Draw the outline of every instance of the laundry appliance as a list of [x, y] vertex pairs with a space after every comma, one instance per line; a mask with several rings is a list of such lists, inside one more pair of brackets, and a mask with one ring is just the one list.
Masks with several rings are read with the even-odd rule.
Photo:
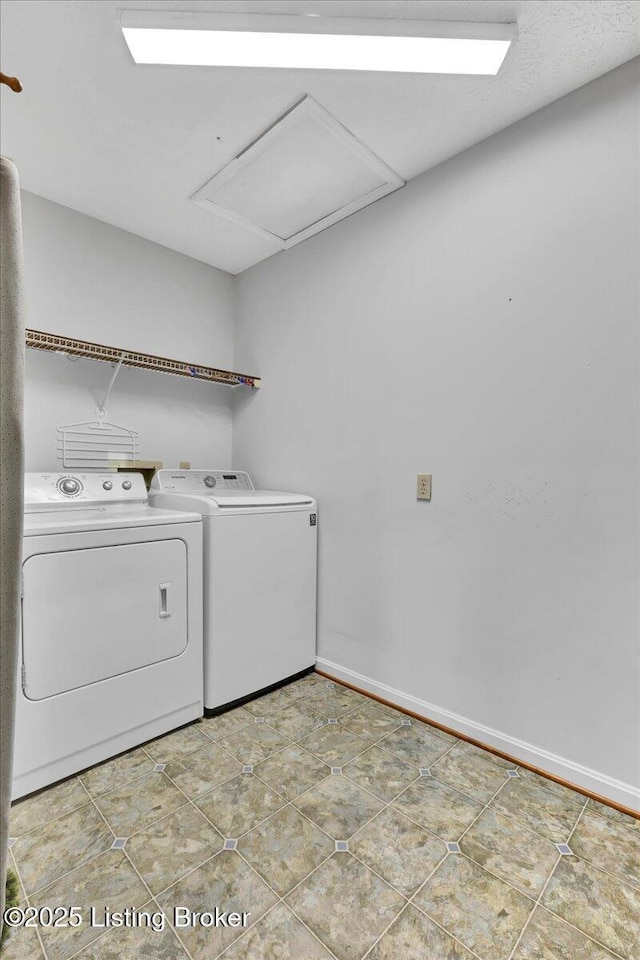
[[68, 776], [203, 715], [202, 576], [202, 523], [200, 514], [151, 509], [141, 474], [87, 473], [30, 473], [26, 475], [22, 581], [21, 634], [12, 788], [14, 799]]
[[204, 561], [204, 697], [205, 715], [217, 713], [311, 670], [316, 661], [317, 503], [311, 496], [255, 489], [248, 473], [231, 470], [161, 470], [156, 473], [150, 487], [151, 504], [164, 508], [197, 511], [203, 518]]

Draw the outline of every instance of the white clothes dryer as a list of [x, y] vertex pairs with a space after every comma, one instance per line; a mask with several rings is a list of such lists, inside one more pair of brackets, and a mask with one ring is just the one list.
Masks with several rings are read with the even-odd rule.
[[13, 799], [19, 798], [203, 715], [202, 580], [202, 523], [200, 515], [151, 509], [142, 475], [131, 473], [26, 474], [22, 582], [21, 637], [13, 767]]
[[255, 489], [248, 473], [230, 470], [164, 470], [158, 471], [151, 482], [150, 503], [164, 508], [197, 511], [203, 518], [204, 561], [204, 714], [212, 715], [255, 697], [313, 669], [316, 657], [317, 503], [311, 496]]

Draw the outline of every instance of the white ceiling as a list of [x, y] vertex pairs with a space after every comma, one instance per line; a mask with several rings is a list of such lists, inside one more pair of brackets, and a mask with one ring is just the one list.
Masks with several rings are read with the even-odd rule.
[[[189, 200], [190, 195], [305, 94], [310, 94], [406, 181], [640, 53], [640, 5], [634, 0], [378, 0], [286, 2], [212, 2], [147, 0], [2, 0], [2, 70], [20, 77], [25, 91], [17, 96], [2, 86], [2, 151], [17, 160], [23, 188], [235, 274], [277, 252], [267, 239], [208, 212]], [[196, 67], [135, 66], [117, 24], [121, 8], [249, 13], [273, 13], [453, 20], [518, 21], [519, 36], [497, 78]]]

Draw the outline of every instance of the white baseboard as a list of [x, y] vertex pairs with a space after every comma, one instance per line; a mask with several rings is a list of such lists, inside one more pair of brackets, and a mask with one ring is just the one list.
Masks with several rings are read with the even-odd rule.
[[323, 658], [317, 658], [316, 665], [318, 669], [336, 678], [419, 715], [483, 743], [524, 763], [529, 764], [611, 801], [640, 812], [640, 789], [523, 741], [514, 738], [497, 730], [475, 722], [437, 706], [406, 694], [401, 691], [343, 667]]

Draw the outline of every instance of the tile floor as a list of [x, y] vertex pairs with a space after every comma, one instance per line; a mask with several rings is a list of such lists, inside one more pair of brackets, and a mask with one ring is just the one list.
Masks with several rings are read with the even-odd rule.
[[224, 715], [194, 723], [14, 805], [11, 854], [21, 881], [24, 906], [81, 906], [85, 918], [94, 904], [98, 916], [127, 908], [171, 915], [178, 905], [197, 911], [249, 911], [248, 926], [152, 930], [90, 927], [14, 930], [4, 953], [5, 960], [138, 960], [215, 960], [472, 960], [640, 960], [640, 822], [615, 811], [347, 689], [314, 674]]

